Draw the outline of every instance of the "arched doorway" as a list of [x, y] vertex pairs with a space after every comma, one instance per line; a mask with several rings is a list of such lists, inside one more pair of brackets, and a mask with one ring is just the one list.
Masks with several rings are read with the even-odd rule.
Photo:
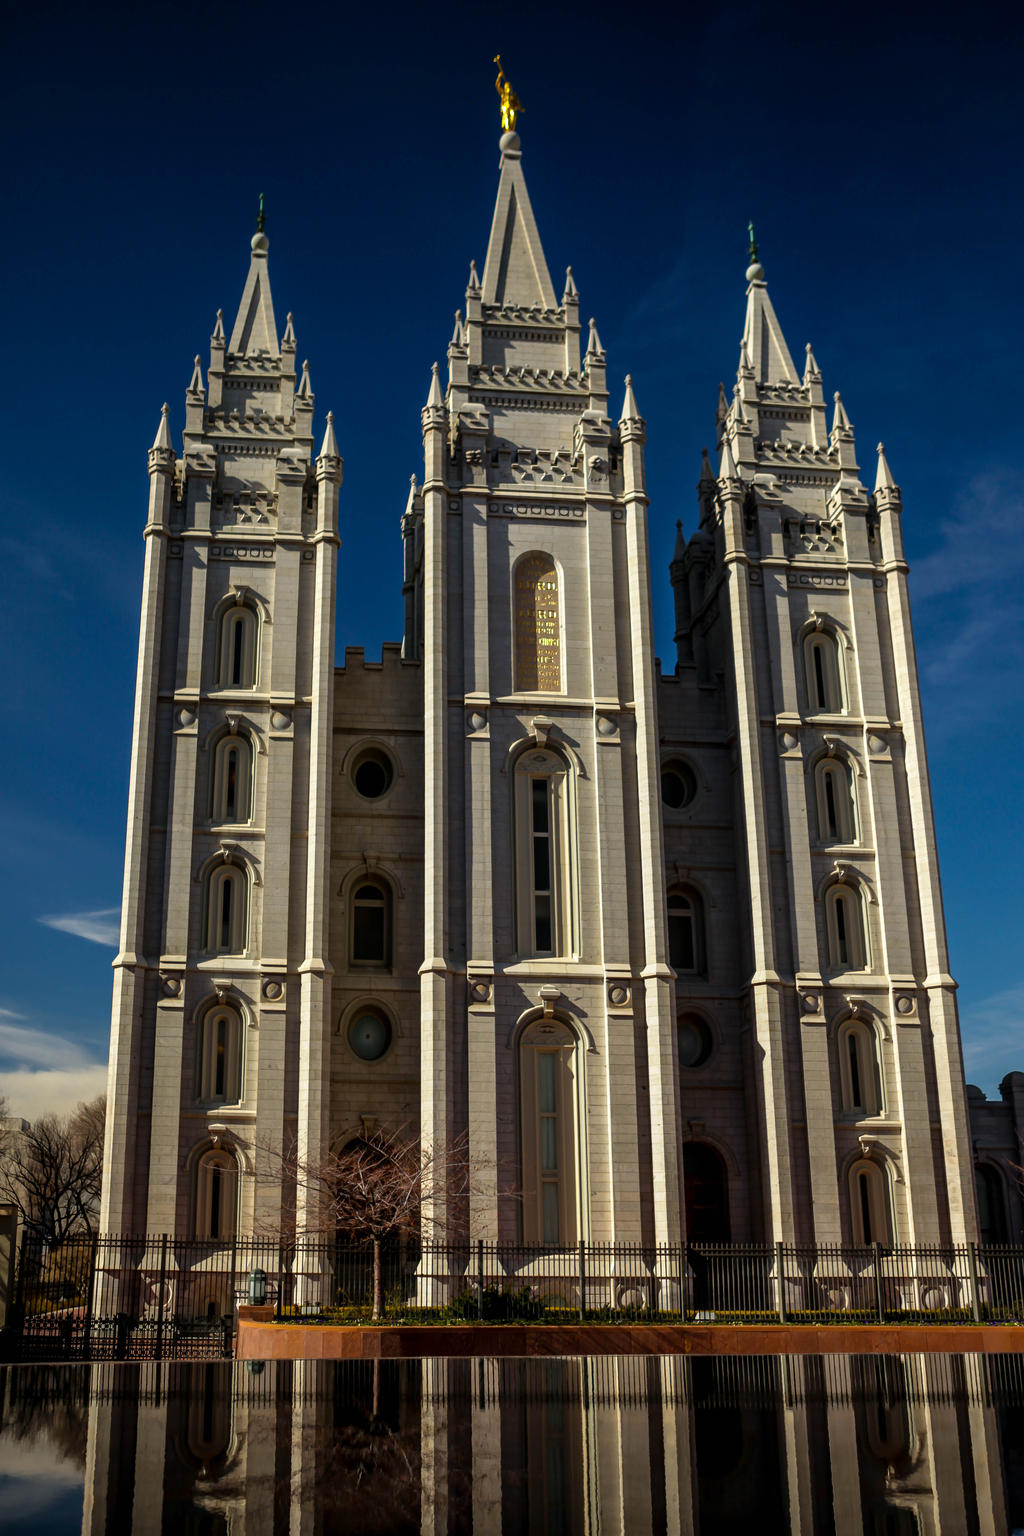
[[692, 1141], [684, 1144], [683, 1152], [686, 1231], [689, 1243], [726, 1243], [730, 1241], [730, 1227], [727, 1171], [721, 1155], [707, 1143]]

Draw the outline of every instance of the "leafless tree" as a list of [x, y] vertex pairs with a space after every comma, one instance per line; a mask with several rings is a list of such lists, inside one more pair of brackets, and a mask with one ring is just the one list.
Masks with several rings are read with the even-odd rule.
[[372, 1244], [373, 1268], [372, 1318], [376, 1321], [384, 1315], [383, 1246], [389, 1240], [419, 1236], [432, 1224], [428, 1213], [436, 1204], [459, 1205], [483, 1182], [484, 1168], [470, 1158], [468, 1136], [460, 1135], [436, 1149], [404, 1130], [378, 1130], [318, 1159], [303, 1158], [295, 1144], [283, 1153], [267, 1143], [260, 1146], [262, 1172], [258, 1177], [293, 1187], [309, 1229], [336, 1232], [352, 1240]]
[[51, 1246], [60, 1245], [72, 1237], [93, 1235], [99, 1210], [102, 1169], [105, 1110], [105, 1098], [100, 1097], [63, 1116], [45, 1115], [24, 1129], [15, 1123], [0, 1140], [0, 1198], [18, 1206], [27, 1231], [44, 1239]]

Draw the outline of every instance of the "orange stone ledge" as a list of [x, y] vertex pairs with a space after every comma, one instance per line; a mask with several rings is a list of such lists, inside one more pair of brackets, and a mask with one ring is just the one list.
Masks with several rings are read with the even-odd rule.
[[1007, 1325], [833, 1326], [793, 1325], [494, 1325], [380, 1326], [282, 1324], [248, 1318], [240, 1308], [235, 1357], [246, 1360], [389, 1359], [436, 1357], [527, 1357], [601, 1355], [763, 1355], [1024, 1353], [1024, 1326]]

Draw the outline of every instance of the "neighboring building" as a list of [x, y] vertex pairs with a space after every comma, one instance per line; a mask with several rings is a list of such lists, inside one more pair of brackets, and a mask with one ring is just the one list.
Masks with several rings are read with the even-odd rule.
[[[280, 1191], [252, 1174], [264, 1146], [295, 1133], [307, 1159], [380, 1126], [416, 1124], [434, 1145], [468, 1132], [476, 1170], [470, 1207], [430, 1213], [479, 1237], [553, 1242], [719, 1240], [947, 1242], [976, 1234], [971, 1152], [953, 983], [949, 973], [897, 488], [880, 447], [873, 493], [859, 480], [852, 427], [837, 393], [830, 422], [813, 353], [797, 374], [752, 247], [737, 382], [717, 408], [719, 471], [702, 462], [695, 527], [672, 558], [677, 658], [665, 675], [653, 655], [643, 421], [630, 380], [610, 413], [605, 354], [593, 321], [583, 325], [571, 269], [556, 295], [526, 190], [518, 135], [505, 132], [487, 261], [470, 279], [448, 351], [447, 386], [435, 368], [422, 418], [425, 463], [403, 515], [405, 637], [372, 663], [355, 649], [334, 669], [338, 501], [343, 469], [332, 417], [314, 456], [314, 398], [289, 317], [279, 342], [261, 229], [231, 336], [217, 317], [206, 380], [197, 357], [178, 454], [166, 409], [153, 447], [121, 946], [116, 965], [104, 1227], [221, 1236], [279, 1220]], [[512, 1169], [522, 1198], [500, 1193]]]

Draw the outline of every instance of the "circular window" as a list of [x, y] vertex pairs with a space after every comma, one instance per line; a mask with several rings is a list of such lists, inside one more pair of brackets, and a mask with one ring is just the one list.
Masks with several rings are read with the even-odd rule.
[[376, 1061], [382, 1057], [390, 1046], [392, 1038], [392, 1031], [390, 1022], [383, 1014], [375, 1010], [366, 1009], [357, 1013], [350, 1024], [348, 1030], [349, 1045], [356, 1056], [365, 1061]]
[[370, 749], [359, 757], [353, 769], [352, 777], [357, 792], [366, 799], [375, 799], [381, 797], [392, 785], [394, 774], [392, 762], [386, 754], [378, 749]]
[[709, 1058], [712, 1048], [712, 1040], [710, 1030], [704, 1021], [695, 1015], [682, 1015], [678, 1021], [677, 1045], [680, 1067], [690, 1069], [703, 1065]]
[[674, 761], [663, 765], [661, 780], [661, 791], [664, 804], [671, 809], [681, 809], [690, 803], [695, 797], [697, 788], [696, 776], [688, 764], [680, 761]]

